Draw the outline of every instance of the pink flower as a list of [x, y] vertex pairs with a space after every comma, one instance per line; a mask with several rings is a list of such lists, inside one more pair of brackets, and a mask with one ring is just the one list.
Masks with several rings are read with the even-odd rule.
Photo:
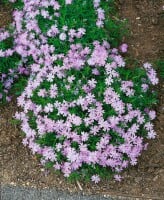
[[150, 110], [148, 114], [150, 118], [152, 120], [154, 120], [156, 117], [156, 112], [152, 110], [151, 111]]
[[128, 48], [128, 45], [124, 43], [125, 44], [122, 44], [119, 48], [122, 53], [126, 53]]
[[81, 133], [82, 137], [81, 135], [82, 142], [83, 140], [84, 142], [88, 140], [89, 136], [88, 133], [84, 132]]
[[120, 182], [122, 179], [123, 178], [119, 175], [118, 174], [114, 175], [114, 178], [115, 180]]
[[53, 112], [53, 105], [49, 103], [45, 106], [44, 110], [46, 113]]
[[155, 139], [156, 135], [156, 132], [154, 130], [150, 130], [148, 133], [147, 138], [150, 139]]
[[92, 182], [96, 183], [96, 184], [100, 182], [100, 178], [99, 175], [95, 174], [97, 175], [93, 175], [91, 178]]
[[92, 75], [93, 74], [97, 76], [100, 74], [99, 70], [96, 68], [95, 67], [92, 71]]
[[38, 96], [41, 97], [45, 97], [47, 93], [48, 92], [44, 89], [40, 89], [38, 93]]
[[81, 118], [77, 116], [74, 116], [72, 122], [74, 124], [77, 126], [79, 126], [82, 122]]
[[59, 39], [62, 41], [66, 40], [66, 36], [67, 37], [65, 33], [61, 33], [59, 36]]
[[66, 5], [67, 4], [71, 4], [72, 2], [72, 0], [65, 0]]
[[149, 87], [147, 84], [142, 84], [141, 86], [143, 91], [146, 92], [147, 92], [147, 91]]
[[92, 88], [95, 88], [96, 86], [97, 81], [94, 79], [92, 79], [88, 81], [88, 85]]
[[73, 83], [74, 79], [75, 81], [75, 76], [71, 75], [73, 76], [69, 76], [68, 79], [68, 81], [69, 83]]
[[147, 75], [152, 85], [157, 85], [159, 81], [159, 79], [158, 79], [156, 71], [153, 69], [151, 64], [149, 63], [144, 63], [144, 65], [143, 65], [147, 73]]
[[12, 98], [11, 96], [7, 96], [6, 99], [7, 102], [10, 102]]

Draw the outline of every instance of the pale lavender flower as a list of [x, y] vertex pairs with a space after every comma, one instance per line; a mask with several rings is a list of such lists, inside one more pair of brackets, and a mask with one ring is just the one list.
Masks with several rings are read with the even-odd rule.
[[119, 47], [122, 53], [126, 53], [128, 48], [128, 45], [124, 43], [125, 44], [123, 44]]
[[119, 175], [118, 174], [114, 175], [114, 178], [115, 180], [120, 182], [122, 179], [123, 178]]
[[72, 2], [72, 0], [65, 0], [66, 5], [67, 4], [71, 4]]
[[61, 41], [65, 41], [67, 36], [66, 35], [65, 33], [61, 33], [59, 36], [59, 38]]
[[97, 175], [93, 175], [91, 178], [92, 182], [96, 183], [96, 184], [100, 182], [100, 178], [99, 175], [95, 174]]
[[148, 114], [150, 118], [152, 120], [154, 120], [156, 117], [156, 112], [152, 110], [151, 111], [150, 110]]

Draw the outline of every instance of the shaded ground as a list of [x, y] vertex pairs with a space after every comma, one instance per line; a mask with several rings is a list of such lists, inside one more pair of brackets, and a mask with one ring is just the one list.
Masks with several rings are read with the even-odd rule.
[[[164, 148], [164, 110], [163, 106], [164, 100], [164, 85], [161, 79], [161, 83], [159, 87], [160, 98], [160, 102], [157, 109], [158, 114], [155, 125], [158, 135], [155, 141], [151, 141], [147, 151], [142, 154], [137, 166], [129, 168], [129, 169], [123, 172], [124, 180], [120, 183], [114, 181], [108, 182], [102, 182], [97, 185], [80, 183], [80, 188], [78, 183], [69, 183], [61, 175], [56, 175], [52, 172], [45, 171], [39, 164], [35, 156], [34, 156], [22, 145], [21, 140], [20, 132], [19, 128], [11, 123], [12, 116], [17, 109], [14, 102], [7, 106], [0, 108], [0, 139], [1, 173], [0, 175], [2, 184], [18, 185], [35, 187], [40, 188], [48, 188], [54, 187], [72, 192], [76, 192], [82, 189], [84, 193], [96, 193], [115, 196], [116, 195], [125, 196], [125, 199], [136, 197], [140, 197], [143, 199], [164, 199], [164, 154], [163, 156]], [[164, 45], [162, 43], [164, 40], [163, 35], [163, 27], [162, 1], [158, 0], [119, 0], [120, 15], [124, 18], [128, 18], [130, 24], [130, 28], [132, 35], [128, 38], [124, 38], [130, 46], [129, 52], [130, 52], [128, 56], [138, 58], [141, 62], [150, 61], [157, 59], [162, 58]], [[0, 26], [4, 25], [9, 18], [7, 12], [0, 6]], [[5, 16], [5, 20], [1, 17], [1, 15]]]
[[1, 1], [3, 0], [0, 0], [0, 27], [5, 27], [7, 23], [8, 24], [9, 24], [11, 20], [12, 19], [10, 14], [9, 13], [11, 9], [8, 5], [4, 5], [3, 3], [3, 6]]
[[125, 40], [129, 45], [129, 49], [130, 55], [143, 61], [154, 61], [155, 59], [164, 58], [164, 2], [161, 0], [118, 0], [119, 3], [119, 7], [122, 18], [128, 19], [128, 21], [130, 25], [130, 32], [131, 34], [129, 38], [126, 37]]

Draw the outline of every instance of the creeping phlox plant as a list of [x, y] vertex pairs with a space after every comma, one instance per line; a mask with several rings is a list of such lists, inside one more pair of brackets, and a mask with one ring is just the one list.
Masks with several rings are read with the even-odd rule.
[[11, 36], [10, 32], [4, 29], [0, 29], [0, 101], [11, 101], [11, 95], [9, 92], [12, 87], [13, 87], [14, 81], [21, 77], [19, 76], [25, 75], [25, 76], [29, 75], [29, 69], [24, 67], [23, 66], [23, 58], [21, 62], [21, 60], [20, 55], [17, 54], [13, 46], [13, 39]]
[[[95, 1], [95, 10], [93, 10], [93, 1], [74, 1], [73, 5], [71, 1], [54, 1], [56, 0], [38, 2], [17, 0], [1, 0], [5, 2], [13, 2], [12, 6], [14, 10], [13, 15], [13, 22], [7, 29], [1, 28], [0, 31], [0, 102], [11, 101], [12, 94], [20, 95], [23, 90], [30, 72], [30, 65], [34, 62], [36, 62], [36, 55], [33, 55], [35, 50], [46, 44], [55, 46], [57, 52], [65, 52], [69, 49], [70, 42], [80, 42], [84, 44], [92, 43], [92, 41], [104, 38], [111, 42], [111, 44], [117, 46], [122, 37], [126, 31], [123, 29], [124, 23], [110, 18], [110, 20], [105, 20], [105, 12], [111, 15], [115, 12], [113, 0], [110, 0], [105, 2]], [[110, 37], [101, 29], [97, 29], [92, 25], [96, 23], [98, 27], [103, 27], [105, 23], [106, 31], [110, 29]], [[87, 30], [88, 33], [84, 39], [80, 40]], [[64, 5], [70, 5], [69, 7]]]
[[[119, 52], [123, 53], [127, 51], [127, 45], [123, 44], [118, 49], [112, 47], [110, 35], [107, 30], [109, 20], [107, 16], [110, 0], [103, 1], [99, 0], [93, 0], [89, 1], [81, 0], [24, 0], [22, 7], [14, 12], [15, 33], [14, 42], [14, 50], [10, 51], [17, 53], [21, 58], [21, 62], [28, 66], [30, 70], [30, 75], [27, 85], [18, 100], [18, 104], [23, 110], [15, 114], [16, 119], [21, 120], [21, 128], [25, 135], [23, 140], [23, 144], [31, 149], [33, 153], [39, 155], [42, 164], [46, 167], [53, 167], [55, 170], [63, 172], [65, 177], [69, 177], [89, 179], [96, 183], [100, 182], [101, 177], [109, 177], [114, 176], [116, 180], [121, 181], [120, 172], [130, 165], [136, 165], [138, 156], [148, 146], [144, 139], [154, 139], [156, 134], [151, 121], [155, 118], [155, 111], [152, 110], [152, 105], [156, 103], [156, 96], [155, 92], [151, 90], [151, 85], [155, 85], [159, 82], [155, 72], [150, 63], [145, 63], [143, 68], [127, 69], [125, 61]], [[1, 57], [7, 57], [7, 51], [1, 52]]]

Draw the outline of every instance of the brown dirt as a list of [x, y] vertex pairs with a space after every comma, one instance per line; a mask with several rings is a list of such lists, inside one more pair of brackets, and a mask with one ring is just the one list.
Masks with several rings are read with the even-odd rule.
[[11, 14], [10, 16], [11, 9], [9, 5], [5, 5], [3, 4], [2, 6], [1, 0], [0, 1], [0, 27], [4, 27], [10, 23], [11, 19]]
[[130, 27], [130, 38], [126, 37], [124, 40], [128, 43], [130, 48], [129, 49], [130, 55], [143, 61], [154, 61], [155, 59], [164, 58], [164, 4], [162, 0], [118, 0], [120, 12], [123, 18], [128, 19], [128, 20]]
[[[144, 199], [164, 199], [164, 161], [163, 157], [164, 147], [164, 111], [163, 107], [164, 99], [164, 86], [162, 80], [159, 88], [160, 92], [160, 102], [157, 109], [158, 113], [155, 123], [156, 130], [158, 135], [157, 138], [149, 143], [148, 150], [143, 153], [139, 160], [137, 166], [130, 168], [122, 173], [124, 177], [123, 181], [120, 183], [114, 181], [108, 182], [102, 182], [98, 185], [94, 185], [87, 183], [80, 183], [84, 193], [100, 193], [104, 195], [119, 196], [125, 196], [125, 199], [131, 199], [134, 197]], [[1, 173], [0, 175], [2, 184], [7, 184], [46, 188], [55, 187], [72, 192], [78, 192], [79, 188], [77, 183], [70, 183], [65, 180], [62, 175], [57, 175], [52, 172], [48, 172], [41, 167], [35, 156], [32, 155], [31, 152], [22, 145], [21, 141], [20, 128], [12, 124], [11, 121], [13, 115], [17, 109], [14, 102], [9, 105], [0, 108], [0, 139]], [[158, 0], [119, 0], [120, 15], [124, 18], [129, 18], [130, 28], [132, 35], [128, 38], [124, 38], [130, 46], [129, 52], [129, 56], [138, 58], [141, 62], [154, 60], [162, 57], [163, 47], [162, 43], [163, 39], [162, 31], [162, 1]], [[0, 19], [0, 24], [2, 27], [3, 24]], [[0, 7], [0, 17], [2, 13]]]

